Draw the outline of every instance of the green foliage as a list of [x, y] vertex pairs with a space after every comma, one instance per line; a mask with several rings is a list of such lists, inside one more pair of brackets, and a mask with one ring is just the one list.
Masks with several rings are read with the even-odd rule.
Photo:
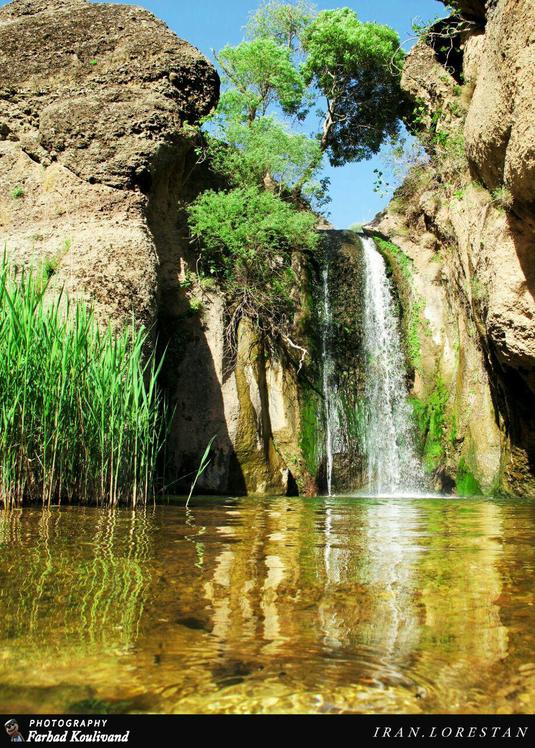
[[457, 117], [460, 117], [464, 116], [464, 111], [462, 107], [458, 101], [452, 101], [448, 103], [447, 107], [450, 113]]
[[[210, 274], [216, 274], [227, 278], [243, 271], [247, 274], [237, 280], [246, 282], [248, 270], [254, 271], [254, 264], [260, 253], [265, 253], [273, 263], [273, 270], [281, 261], [280, 254], [296, 248], [311, 249], [316, 246], [317, 238], [314, 229], [316, 217], [305, 211], [299, 211], [273, 194], [253, 187], [249, 187], [220, 192], [206, 191], [190, 206], [189, 211], [192, 236], [202, 240], [203, 251], [201, 260]], [[240, 267], [235, 266], [236, 259]]]
[[374, 240], [379, 250], [386, 258], [390, 266], [394, 265], [398, 270], [401, 276], [402, 283], [398, 283], [403, 311], [404, 342], [408, 361], [412, 369], [417, 369], [421, 362], [421, 352], [420, 335], [422, 327], [422, 313], [424, 304], [422, 300], [416, 297], [413, 286], [413, 278], [412, 261], [396, 244], [376, 236]]
[[420, 38], [423, 39], [427, 38], [430, 31], [434, 24], [441, 20], [441, 16], [436, 16], [432, 19], [427, 21], [423, 21], [419, 18], [415, 18], [412, 23], [411, 26], [412, 31]]
[[484, 301], [488, 299], [488, 290], [481, 280], [474, 275], [470, 280], [470, 285], [472, 298], [477, 301]]
[[392, 188], [404, 191], [409, 188], [408, 182], [424, 170], [430, 160], [423, 146], [417, 141], [401, 137], [390, 142], [389, 147], [382, 151], [382, 159], [392, 182], [387, 181], [382, 170], [374, 169], [375, 178], [374, 191], [385, 197]]
[[376, 236], [374, 240], [383, 254], [387, 254], [389, 257], [394, 258], [403, 275], [406, 280], [412, 280], [412, 261], [398, 246], [391, 242], [380, 237]]
[[216, 58], [224, 72], [225, 82], [233, 86], [230, 92], [223, 93], [220, 106], [223, 113], [230, 109], [233, 113], [241, 109], [241, 116], [252, 122], [257, 115], [265, 115], [269, 106], [278, 102], [285, 113], [296, 113], [302, 104], [305, 89], [303, 79], [292, 62], [290, 50], [279, 45], [274, 39], [260, 38], [246, 42], [242, 42], [234, 47], [226, 46], [218, 54]]
[[277, 2], [276, 0], [265, 0], [257, 11], [252, 14], [246, 28], [248, 38], [270, 38], [282, 45], [291, 49], [299, 43], [305, 30], [316, 14], [315, 6], [303, 0], [298, 0], [293, 4]]
[[471, 496], [480, 496], [484, 494], [479, 483], [473, 474], [468, 468], [464, 459], [461, 459], [458, 467], [456, 479], [456, 493], [460, 496], [466, 497]]
[[216, 438], [215, 434], [210, 440], [206, 447], [201, 459], [193, 481], [191, 485], [190, 490], [186, 502], [186, 508], [188, 506], [197, 483], [199, 479], [206, 470], [212, 460], [209, 456], [214, 442]]
[[446, 434], [446, 408], [449, 397], [448, 391], [442, 380], [438, 378], [430, 396], [424, 401], [417, 398], [411, 398], [416, 421], [421, 439], [424, 467], [430, 473], [437, 469], [444, 455], [444, 441]]
[[148, 333], [131, 327], [115, 337], [111, 329], [100, 331], [92, 314], [83, 305], [71, 306], [60, 297], [53, 304], [45, 303], [40, 285], [31, 274], [15, 279], [5, 260], [0, 271], [0, 496], [5, 505], [20, 504], [23, 500], [48, 502], [62, 500], [94, 501], [108, 503], [146, 501], [155, 489], [156, 464], [167, 426], [164, 403], [156, 385], [159, 369], [153, 356], [145, 357], [143, 352], [148, 342]]
[[[418, 131], [418, 137], [424, 149], [428, 153], [432, 170], [428, 170], [437, 188], [445, 192], [446, 196], [460, 199], [463, 195], [465, 189], [470, 183], [470, 176], [468, 162], [466, 155], [464, 135], [464, 127], [465, 109], [457, 102], [450, 102], [447, 107], [448, 113], [439, 107], [431, 113], [424, 102], [420, 100], [416, 104], [410, 118], [410, 127]], [[454, 119], [450, 118], [453, 113]]]
[[411, 304], [408, 322], [406, 328], [406, 343], [407, 353], [410, 364], [413, 369], [418, 369], [421, 363], [421, 352], [420, 333], [422, 325], [421, 316], [424, 306], [424, 302], [420, 300]]
[[404, 55], [399, 46], [399, 37], [393, 29], [376, 23], [362, 23], [350, 8], [321, 11], [305, 31], [303, 41], [306, 59], [302, 68], [305, 82], [314, 85], [327, 100], [327, 109], [322, 138], [322, 148], [328, 152], [331, 164], [337, 166], [348, 162], [368, 159], [378, 151], [387, 137], [395, 138], [398, 134], [402, 99], [400, 79]]
[[71, 241], [66, 239], [61, 250], [54, 255], [45, 257], [38, 267], [38, 275], [36, 279], [36, 283], [40, 290], [44, 290], [52, 277], [54, 275], [58, 272], [62, 260], [69, 250], [71, 246]]
[[321, 426], [321, 419], [322, 405], [320, 399], [314, 391], [308, 388], [304, 388], [302, 394], [300, 412], [301, 418], [300, 441], [300, 449], [304, 459], [306, 468], [310, 475], [314, 476], [317, 475], [323, 454], [323, 436], [320, 432]]
[[314, 178], [321, 164], [322, 156], [318, 141], [299, 133], [293, 133], [288, 127], [271, 116], [263, 116], [250, 123], [244, 122], [227, 111], [226, 115], [218, 112], [213, 119], [214, 137], [209, 138], [209, 154], [212, 168], [224, 176], [231, 186], [261, 186], [268, 175], [278, 193], [293, 192], [297, 189], [308, 198], [321, 201], [324, 196], [324, 186]]
[[203, 273], [217, 278], [221, 284], [227, 299], [230, 315], [234, 323], [244, 316], [249, 318], [258, 330], [270, 339], [287, 337], [294, 309], [293, 291], [296, 279], [292, 266], [292, 255], [294, 251], [315, 249], [318, 239], [315, 230], [316, 217], [308, 211], [300, 211], [271, 192], [254, 187], [244, 187], [222, 192], [206, 191], [188, 209], [191, 235], [201, 246], [199, 265]]
[[493, 204], [497, 206], [499, 209], [506, 210], [510, 210], [513, 204], [513, 196], [509, 189], [503, 186], [493, 190], [491, 194]]
[[192, 314], [196, 314], [200, 313], [203, 309], [204, 305], [202, 299], [195, 296], [193, 296], [188, 299], [189, 304], [189, 309]]
[[20, 186], [16, 186], [11, 192], [10, 194], [12, 199], [18, 199], [23, 197], [25, 193], [24, 189]]
[[[204, 276], [216, 278], [226, 296], [230, 338], [242, 316], [248, 317], [264, 339], [288, 341], [295, 309], [295, 275], [292, 262], [296, 251], [313, 249], [317, 242], [315, 231], [316, 217], [303, 208], [307, 205], [321, 205], [325, 200], [326, 181], [318, 178], [325, 149], [333, 164], [372, 156], [387, 136], [396, 137], [399, 125], [398, 111], [401, 97], [399, 83], [402, 58], [396, 32], [379, 24], [362, 24], [350, 9], [320, 12], [316, 17], [313, 7], [301, 0], [295, 4], [268, 1], [252, 16], [247, 28], [248, 40], [222, 50], [215, 56], [223, 72], [224, 90], [216, 113], [207, 119], [208, 131], [203, 148], [211, 166], [231, 189], [218, 193], [210, 191], [199, 197], [188, 211], [191, 234], [200, 249], [198, 266]], [[304, 116], [312, 92], [326, 95], [328, 107], [323, 137], [313, 138], [292, 131], [273, 114]], [[298, 69], [298, 52], [304, 54], [304, 64]]]

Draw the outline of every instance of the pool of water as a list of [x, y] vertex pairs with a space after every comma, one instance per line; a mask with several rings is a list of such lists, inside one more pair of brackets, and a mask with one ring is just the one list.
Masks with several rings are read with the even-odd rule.
[[375, 499], [343, 497], [327, 499], [196, 499], [191, 507], [161, 506], [140, 511], [75, 508], [0, 512], [0, 711], [12, 713], [75, 712], [275, 713], [406, 712], [533, 713], [535, 702], [535, 502], [479, 499]]

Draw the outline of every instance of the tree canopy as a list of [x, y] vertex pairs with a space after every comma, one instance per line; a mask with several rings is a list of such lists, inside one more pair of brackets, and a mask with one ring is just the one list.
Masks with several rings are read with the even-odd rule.
[[[286, 341], [294, 348], [290, 338], [294, 307], [294, 259], [296, 252], [313, 250], [317, 243], [315, 227], [319, 218], [311, 211], [325, 203], [326, 180], [321, 178], [323, 156], [326, 152], [333, 166], [366, 158], [377, 152], [386, 137], [398, 134], [399, 81], [402, 58], [397, 35], [391, 28], [372, 23], [361, 23], [350, 9], [317, 12], [306, 0], [289, 3], [267, 0], [251, 18], [247, 27], [248, 39], [235, 46], [226, 46], [215, 56], [223, 72], [223, 93], [216, 112], [207, 120], [203, 148], [213, 170], [222, 176], [226, 189], [202, 193], [189, 208], [189, 222], [192, 239], [199, 247], [198, 271], [217, 280], [224, 292], [230, 317], [228, 340], [231, 344], [240, 319], [247, 316], [264, 339]], [[321, 110], [323, 125], [321, 132], [308, 132], [313, 120], [305, 115], [313, 102], [325, 102]]]
[[264, 340], [282, 344], [288, 343], [293, 320], [296, 278], [292, 265], [293, 251], [313, 250], [317, 243], [316, 218], [310, 211], [299, 211], [270, 192], [253, 186], [217, 192], [210, 190], [203, 193], [189, 208], [190, 228], [193, 239], [198, 239], [202, 248], [199, 258], [199, 266], [204, 273], [216, 279], [221, 283], [227, 302], [228, 321], [226, 338], [230, 350], [235, 351], [237, 326], [241, 318], [249, 318]]
[[223, 110], [229, 106], [229, 96], [235, 112], [239, 111], [236, 104], [241, 103], [243, 114], [251, 122], [258, 116], [265, 115], [270, 105], [278, 102], [285, 113], [291, 114], [296, 112], [302, 103], [305, 88], [302, 76], [292, 62], [290, 50], [279, 45], [275, 40], [267, 38], [259, 38], [251, 41], [243, 42], [234, 47], [226, 46], [218, 53], [216, 58], [224, 72], [225, 82], [232, 87], [223, 93], [221, 105]]
[[306, 57], [302, 70], [306, 84], [314, 86], [326, 98], [326, 109], [321, 137], [322, 150], [327, 151], [332, 164], [338, 166], [344, 163], [366, 159], [378, 152], [385, 139], [398, 135], [400, 124], [399, 116], [402, 97], [399, 84], [403, 59], [397, 33], [389, 27], [375, 23], [362, 23], [350, 8], [321, 11], [305, 30], [303, 40]]
[[322, 185], [315, 177], [321, 162], [322, 155], [319, 142], [301, 133], [294, 132], [284, 123], [271, 116], [265, 116], [246, 124], [238, 118], [225, 117], [214, 120], [214, 132], [210, 141], [210, 155], [212, 167], [226, 178], [229, 184], [236, 186], [251, 186], [268, 185], [277, 194], [293, 193], [298, 188], [300, 193], [307, 198], [322, 200]]
[[246, 28], [247, 38], [270, 38], [290, 49], [295, 49], [300, 43], [301, 36], [316, 14], [316, 7], [305, 0], [298, 0], [293, 4], [279, 2], [275, 0], [266, 0], [251, 16]]

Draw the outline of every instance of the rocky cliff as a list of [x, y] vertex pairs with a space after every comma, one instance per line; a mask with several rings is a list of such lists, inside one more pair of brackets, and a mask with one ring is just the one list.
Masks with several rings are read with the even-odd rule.
[[[91, 301], [100, 317], [120, 323], [133, 316], [151, 326], [157, 318], [158, 296], [168, 251], [162, 231], [164, 224], [177, 222], [173, 191], [179, 192], [191, 147], [185, 127], [210, 111], [218, 96], [218, 78], [214, 69], [197, 50], [176, 37], [166, 26], [142, 9], [119, 5], [92, 4], [83, 0], [16, 0], [0, 9], [0, 239], [12, 260], [20, 265], [45, 265], [53, 275], [51, 290], [63, 287], [72, 296]], [[159, 201], [164, 190], [169, 202]], [[151, 218], [158, 213], [157, 228]]]
[[213, 66], [193, 46], [178, 38], [148, 11], [133, 6], [72, 0], [15, 0], [0, 8], [0, 243], [17, 269], [30, 268], [49, 277], [48, 295], [65, 291], [69, 298], [89, 302], [102, 322], [119, 327], [133, 318], [154, 330], [154, 340], [167, 349], [163, 381], [176, 412], [167, 451], [168, 477], [174, 491], [187, 489], [192, 478], [177, 480], [196, 468], [207, 444], [215, 435], [212, 463], [199, 484], [201, 489], [220, 492], [279, 493], [301, 490], [314, 490], [314, 482], [306, 468], [300, 444], [302, 438], [296, 370], [282, 361], [267, 359], [245, 322], [240, 329], [237, 359], [229, 366], [224, 344], [225, 308], [216, 290], [190, 287], [188, 279], [196, 261], [189, 244], [184, 208], [215, 179], [205, 165], [197, 163], [195, 124], [218, 103], [219, 79]]
[[533, 254], [535, 236], [535, 3], [531, 0], [499, 0], [485, 3], [459, 1], [454, 6], [459, 10], [449, 20], [435, 25], [416, 45], [406, 61], [402, 84], [412, 103], [411, 125], [429, 154], [414, 165], [386, 212], [370, 228], [382, 236], [393, 266], [399, 263], [399, 247], [410, 270], [411, 313], [418, 321], [414, 332], [419, 350], [414, 383], [415, 405], [420, 416], [426, 460], [439, 486], [456, 487], [459, 492], [496, 491], [533, 495], [535, 484], [535, 261]]

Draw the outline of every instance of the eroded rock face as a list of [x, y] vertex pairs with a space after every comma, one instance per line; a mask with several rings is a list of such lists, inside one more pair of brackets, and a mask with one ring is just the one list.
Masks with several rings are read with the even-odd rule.
[[[456, 419], [451, 445], [446, 448], [449, 474], [454, 478], [461, 459], [486, 491], [499, 489], [532, 496], [535, 489], [535, 258], [535, 137], [533, 105], [535, 85], [535, 4], [530, 0], [500, 0], [486, 3], [486, 17], [462, 36], [463, 74], [461, 87], [425, 44], [420, 42], [409, 56], [403, 78], [403, 87], [415, 98], [426, 103], [429, 126], [433, 114], [439, 114], [439, 129], [450, 138], [442, 150], [438, 179], [435, 164], [421, 171], [419, 183], [406, 190], [376, 224], [382, 232], [390, 236], [412, 259], [429, 331], [421, 337], [423, 364], [415, 384], [416, 394], [424, 397], [439, 376], [449, 389], [449, 417]], [[463, 128], [466, 158], [454, 154], [454, 147], [462, 145]], [[457, 189], [448, 183], [457, 181]]]
[[535, 4], [529, 0], [501, 0], [489, 16], [472, 103], [466, 120], [465, 131], [467, 153], [474, 171], [490, 190], [504, 186], [509, 189], [518, 202], [535, 205], [535, 98], [533, 94], [535, 83]]
[[212, 461], [198, 486], [213, 492], [286, 493], [291, 482], [289, 459], [299, 460], [299, 416], [295, 378], [277, 361], [260, 367], [249, 329], [241, 330], [239, 358], [233, 372], [224, 375], [224, 303], [216, 291], [203, 296], [203, 314], [192, 314], [181, 281], [188, 266], [194, 269], [195, 259], [187, 233], [185, 208], [204, 189], [215, 185], [208, 169], [197, 166], [191, 125], [210, 112], [219, 97], [219, 81], [216, 71], [197, 49], [179, 38], [149, 12], [137, 7], [77, 0], [15, 0], [0, 9], [0, 241], [15, 266], [53, 269], [47, 294], [65, 290], [70, 298], [89, 302], [102, 322], [120, 326], [134, 319], [158, 333], [161, 346], [168, 346], [163, 379], [176, 413], [167, 452], [172, 490], [188, 489], [192, 477], [181, 483], [173, 480], [195, 470], [208, 442], [215, 436]]
[[485, 22], [486, 12], [486, 5], [490, 5], [490, 3], [486, 3], [486, 0], [457, 0], [452, 5], [462, 13], [463, 17], [481, 22]]
[[0, 90], [3, 104], [2, 115], [9, 118], [8, 126], [29, 153], [44, 161], [57, 161], [88, 181], [104, 183], [114, 187], [147, 187], [153, 157], [162, 141], [174, 142], [184, 122], [195, 122], [217, 103], [218, 87], [217, 75], [209, 62], [192, 46], [176, 37], [165, 25], [146, 10], [122, 5], [92, 4], [83, 0], [68, 0], [49, 3], [29, 0], [16, 0], [0, 10]]
[[0, 244], [5, 244], [10, 258], [19, 265], [37, 265], [47, 260], [57, 266], [50, 290], [64, 287], [70, 295], [92, 302], [101, 317], [121, 324], [133, 314], [139, 321], [154, 324], [157, 306], [160, 248], [146, 214], [156, 184], [167, 178], [170, 190], [180, 190], [179, 177], [191, 146], [183, 126], [209, 112], [217, 100], [219, 85], [217, 74], [205, 57], [145, 10], [122, 5], [92, 4], [83, 0], [16, 0], [0, 9]]

